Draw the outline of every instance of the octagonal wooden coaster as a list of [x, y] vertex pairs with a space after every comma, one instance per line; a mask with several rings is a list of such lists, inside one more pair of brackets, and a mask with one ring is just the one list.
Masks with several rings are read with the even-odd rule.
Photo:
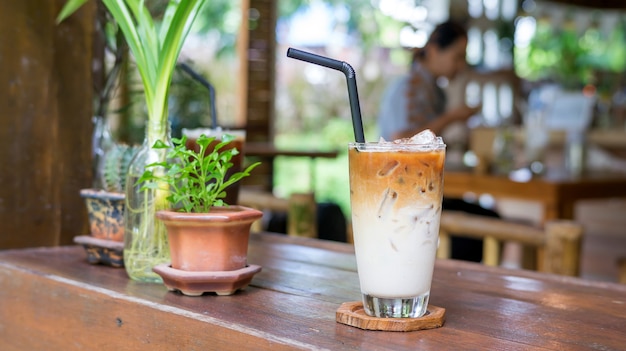
[[404, 332], [438, 328], [444, 325], [445, 319], [445, 308], [429, 305], [426, 314], [419, 318], [381, 318], [369, 316], [365, 313], [362, 302], [357, 301], [343, 303], [336, 312], [336, 322], [366, 330], [391, 331], [400, 331]]

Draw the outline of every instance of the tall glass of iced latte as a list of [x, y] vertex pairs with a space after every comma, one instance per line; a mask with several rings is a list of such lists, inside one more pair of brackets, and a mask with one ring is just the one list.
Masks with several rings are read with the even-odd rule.
[[353, 232], [358, 273], [365, 311], [368, 315], [377, 317], [414, 318], [420, 317], [426, 313], [437, 247], [443, 190], [443, 170], [445, 155], [445, 145], [440, 137], [427, 130], [411, 138], [387, 142], [349, 144], [349, 170]]

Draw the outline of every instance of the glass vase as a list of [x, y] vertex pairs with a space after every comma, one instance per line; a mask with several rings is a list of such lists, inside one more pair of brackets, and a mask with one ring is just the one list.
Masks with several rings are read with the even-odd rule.
[[515, 141], [513, 128], [508, 125], [503, 125], [498, 128], [493, 143], [493, 153], [494, 159], [492, 173], [499, 175], [508, 175], [515, 167]]
[[100, 189], [104, 188], [104, 183], [102, 177], [104, 156], [114, 145], [114, 143], [108, 125], [107, 120], [102, 116], [95, 115], [93, 118], [94, 129], [92, 135], [92, 155], [93, 165], [92, 169], [93, 173], [93, 188]]
[[168, 161], [167, 154], [170, 149], [156, 149], [152, 148], [157, 139], [161, 140], [172, 148], [169, 126], [166, 131], [160, 135], [152, 136], [146, 130], [146, 137], [140, 149], [129, 167], [126, 185], [125, 236], [124, 241], [124, 263], [126, 271], [130, 278], [137, 281], [146, 282], [162, 283], [161, 277], [152, 271], [153, 267], [170, 261], [169, 245], [166, 228], [162, 222], [156, 219], [156, 212], [170, 207], [167, 201], [168, 191], [163, 189], [156, 190], [152, 189], [142, 190], [143, 184], [137, 181], [147, 169], [156, 172], [163, 171], [157, 167], [146, 167], [156, 162]]

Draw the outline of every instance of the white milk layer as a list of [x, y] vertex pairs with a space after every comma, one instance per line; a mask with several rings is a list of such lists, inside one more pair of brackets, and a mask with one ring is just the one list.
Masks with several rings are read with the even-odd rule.
[[381, 298], [403, 298], [419, 296], [429, 292], [432, 279], [433, 269], [438, 241], [439, 215], [440, 205], [434, 206], [430, 204], [425, 207], [409, 207], [395, 210], [387, 217], [379, 218], [377, 207], [373, 206], [369, 208], [362, 207], [357, 211], [353, 213], [353, 229], [356, 234], [354, 239], [360, 283], [362, 293]]

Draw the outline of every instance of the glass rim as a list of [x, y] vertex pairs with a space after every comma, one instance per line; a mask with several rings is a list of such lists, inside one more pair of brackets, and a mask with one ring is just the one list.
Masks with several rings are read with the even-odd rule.
[[247, 134], [245, 128], [237, 129], [227, 129], [219, 127], [218, 128], [202, 127], [196, 128], [182, 128], [181, 133], [185, 136], [189, 138], [193, 138], [198, 139], [202, 133], [209, 137], [220, 137], [226, 134], [232, 135], [237, 138], [246, 138]]
[[447, 145], [445, 143], [439, 144], [428, 143], [430, 144], [404, 143], [382, 142], [349, 142], [348, 144], [349, 148], [353, 148], [359, 150], [366, 150], [370, 151], [383, 150], [415, 150], [432, 151], [445, 150]]

